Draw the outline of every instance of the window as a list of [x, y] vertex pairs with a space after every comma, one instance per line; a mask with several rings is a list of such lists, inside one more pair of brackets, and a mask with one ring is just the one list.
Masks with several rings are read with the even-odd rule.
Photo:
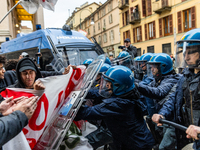
[[90, 35], [90, 28], [88, 28], [88, 35]]
[[99, 13], [98, 11], [97, 15], [98, 21], [99, 19]]
[[140, 34], [141, 30], [140, 27], [138, 27], [136, 28], [137, 34], [137, 41], [140, 41], [141, 39], [141, 35]]
[[[172, 35], [173, 33], [173, 26], [172, 19], [172, 15], [168, 16], [163, 18], [164, 32], [164, 36]], [[160, 35], [161, 36], [162, 36], [162, 32], [163, 34], [162, 29], [162, 21], [161, 23], [159, 19], [159, 29], [160, 27], [159, 31], [161, 32]]]
[[114, 30], [111, 30], [111, 40], [114, 40]]
[[137, 48], [137, 56], [141, 56], [141, 48]]
[[167, 53], [167, 54], [171, 55], [171, 43], [167, 43], [169, 44], [162, 44], [162, 53]]
[[183, 11], [183, 20], [184, 30], [185, 32], [190, 30], [196, 28], [196, 17], [195, 6], [191, 8]]
[[152, 39], [154, 37], [153, 28], [153, 23], [149, 23], [148, 26], [149, 35], [149, 39]]
[[156, 38], [155, 27], [155, 21], [152, 22], [147, 24], [145, 24], [145, 40], [153, 39]]
[[147, 47], [147, 52], [150, 53], [154, 53], [154, 46], [151, 46]]
[[99, 36], [98, 38], [98, 42], [101, 46], [101, 36]]
[[139, 27], [133, 28], [133, 42], [141, 42], [142, 40], [142, 30], [140, 25]]
[[100, 30], [100, 22], [98, 22], [98, 30]]
[[107, 33], [104, 33], [104, 43], [108, 42], [107, 41]]
[[103, 23], [103, 28], [106, 28], [106, 20], [104, 18]]
[[113, 14], [109, 15], [109, 22], [110, 24], [114, 22], [113, 21], [112, 15]]

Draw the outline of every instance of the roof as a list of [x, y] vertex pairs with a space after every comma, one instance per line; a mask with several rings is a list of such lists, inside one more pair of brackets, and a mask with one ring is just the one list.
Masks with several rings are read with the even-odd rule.
[[1, 46], [2, 53], [4, 53], [21, 50], [26, 49], [34, 48], [35, 47], [39, 47], [42, 49], [52, 49], [52, 47], [48, 39], [48, 35], [50, 37], [54, 45], [61, 45], [59, 46], [67, 45], [76, 46], [74, 47], [81, 46], [94, 46], [94, 44], [86, 37], [82, 34], [76, 31], [66, 31], [61, 29], [57, 29], [56, 28], [52, 29], [47, 29], [39, 30], [23, 36], [16, 38], [6, 42], [2, 43]]

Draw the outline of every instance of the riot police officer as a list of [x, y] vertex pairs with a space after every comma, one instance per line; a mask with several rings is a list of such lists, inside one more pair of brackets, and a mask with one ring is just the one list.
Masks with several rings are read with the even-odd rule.
[[153, 137], [147, 127], [142, 114], [145, 109], [144, 105], [139, 99], [139, 93], [137, 89], [134, 84], [134, 76], [131, 70], [124, 66], [115, 66], [110, 68], [107, 72], [103, 74], [99, 91], [97, 90], [90, 90], [85, 98], [103, 99], [102, 103], [99, 104], [92, 107], [81, 107], [76, 117], [76, 120], [83, 119], [89, 120], [98, 119], [103, 119], [105, 122], [108, 128], [111, 132], [113, 137], [113, 141], [116, 147], [116, 150], [151, 150], [154, 143]]
[[[170, 95], [169, 99], [163, 106], [160, 110], [158, 114], [155, 114], [151, 119], [160, 126], [159, 119], [164, 117], [169, 120], [175, 118], [176, 123], [182, 124], [186, 126], [191, 125], [188, 129], [186, 133], [188, 134], [188, 138], [192, 137], [196, 139], [195, 143], [194, 141], [194, 149], [199, 150], [200, 148], [200, 142], [197, 138], [197, 135], [200, 123], [199, 121], [200, 115], [200, 72], [200, 29], [195, 29], [190, 31], [189, 31], [182, 37], [180, 41], [177, 42], [177, 47], [175, 64], [177, 68], [185, 68], [183, 71], [183, 75], [177, 84], [176, 91]], [[188, 141], [185, 139], [186, 135], [182, 132], [180, 130], [176, 130], [176, 134], [178, 146], [178, 149], [180, 149], [186, 145]]]
[[134, 63], [134, 59], [133, 58], [128, 52], [124, 51], [123, 51], [119, 53], [118, 57], [113, 60], [112, 62], [112, 66], [118, 65], [122, 65], [127, 67], [133, 71], [135, 79], [141, 81], [143, 77], [143, 72], [139, 72], [139, 69], [135, 67]]
[[[141, 82], [139, 83], [138, 88], [139, 92], [143, 95], [149, 98], [154, 100], [154, 106], [151, 106], [150, 112], [150, 116], [159, 111], [159, 110], [165, 102], [170, 94], [172, 93], [173, 88], [176, 84], [181, 76], [175, 73], [173, 69], [173, 63], [169, 55], [164, 53], [157, 53], [159, 54], [154, 54], [151, 58], [149, 62], [147, 62], [147, 70], [148, 76], [152, 76], [155, 78], [154, 79], [151, 83], [147, 85]], [[157, 145], [157, 147], [159, 143], [159, 149], [171, 149], [172, 145], [175, 147], [175, 138], [171, 138], [171, 139], [167, 138], [167, 135], [175, 135], [174, 130], [176, 129], [172, 128], [167, 128], [163, 130], [164, 132], [163, 131], [164, 138], [162, 139], [162, 129], [160, 128], [155, 127], [155, 125], [151, 123], [151, 120], [147, 120], [148, 123], [153, 134], [155, 139], [156, 139]]]

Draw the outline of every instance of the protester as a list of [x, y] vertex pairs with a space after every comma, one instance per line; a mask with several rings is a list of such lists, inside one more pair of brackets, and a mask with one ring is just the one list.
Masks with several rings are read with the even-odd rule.
[[[23, 128], [28, 124], [28, 120], [30, 119], [33, 114], [35, 110], [37, 105], [37, 101], [38, 97], [33, 97], [29, 98], [25, 97], [21, 97], [13, 100], [12, 101], [13, 97], [10, 97], [3, 101], [0, 105], [0, 114], [1, 112], [0, 119], [0, 131], [1, 135], [0, 140], [0, 147], [1, 147], [10, 140], [22, 131]], [[7, 116], [3, 116], [2, 114], [7, 114]]]
[[131, 42], [129, 38], [128, 38], [124, 40], [124, 44], [126, 48], [122, 50], [128, 51], [127, 52], [134, 58], [137, 57], [137, 48], [131, 44]]
[[8, 61], [7, 61], [5, 65], [5, 69], [6, 71], [10, 70], [15, 71], [18, 61], [18, 60], [13, 59]]
[[19, 57], [19, 61], [20, 60], [25, 57], [27, 57], [28, 59], [29, 55], [27, 52], [22, 52]]
[[185, 126], [189, 126], [188, 131], [184, 132], [177, 129], [176, 131], [177, 143], [177, 148], [180, 149], [190, 142], [194, 141], [186, 139], [186, 135], [188, 133], [187, 138], [195, 138], [193, 148], [196, 150], [200, 150], [200, 140], [196, 137], [199, 132], [200, 120], [200, 103], [199, 99], [200, 95], [199, 96], [200, 85], [199, 87], [200, 81], [200, 70], [199, 66], [200, 62], [200, 45], [199, 41], [200, 33], [199, 29], [193, 29], [184, 34], [180, 41], [177, 42], [176, 63], [175, 63], [177, 68], [185, 68], [183, 71], [183, 75], [177, 84], [176, 91], [172, 94], [170, 96], [167, 102], [163, 106], [158, 113], [153, 115], [152, 119], [158, 126], [163, 125], [159, 123], [159, 119], [164, 117], [169, 120], [175, 119], [176, 122]]
[[100, 90], [90, 90], [85, 98], [89, 98], [97, 100], [102, 100], [102, 103], [99, 104], [92, 107], [88, 107], [86, 106], [81, 108], [76, 116], [76, 120], [82, 119], [89, 120], [103, 119], [105, 121], [106, 125], [112, 134], [114, 143], [117, 150], [127, 150], [131, 149], [138, 150], [151, 150], [154, 143], [153, 137], [147, 127], [143, 117], [143, 112], [145, 109], [144, 104], [140, 102], [139, 97], [139, 93], [137, 89], [134, 84], [134, 76], [131, 70], [124, 66], [114, 66], [109, 69], [103, 76], [101, 81]]
[[4, 67], [6, 62], [6, 58], [5, 57], [0, 55], [0, 89], [2, 89], [10, 85], [14, 84], [17, 79], [16, 75], [14, 71], [5, 71], [5, 68]]

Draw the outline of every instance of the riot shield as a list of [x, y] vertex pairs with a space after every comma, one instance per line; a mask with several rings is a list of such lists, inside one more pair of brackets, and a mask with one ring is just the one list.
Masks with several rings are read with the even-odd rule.
[[84, 75], [80, 80], [79, 83], [69, 95], [66, 99], [60, 110], [56, 113], [47, 127], [38, 141], [33, 150], [57, 150], [62, 142], [72, 122], [84, 100], [84, 99], [95, 79], [101, 68], [104, 63], [106, 56], [107, 55], [103, 54], [99, 56], [88, 66]]

